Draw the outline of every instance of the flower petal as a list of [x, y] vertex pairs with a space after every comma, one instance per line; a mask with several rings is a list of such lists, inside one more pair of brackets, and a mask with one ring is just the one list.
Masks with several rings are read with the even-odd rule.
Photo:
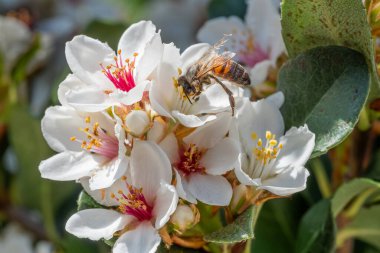
[[309, 130], [306, 124], [298, 128], [293, 127], [287, 131], [285, 135], [281, 137], [279, 141], [283, 146], [283, 148], [280, 152], [277, 158], [276, 167], [280, 168], [287, 167], [290, 165], [295, 166], [303, 166], [307, 161], [310, 157], [315, 145], [315, 134], [310, 131]]
[[75, 180], [79, 179], [83, 177], [89, 176], [91, 171], [96, 169], [100, 166], [104, 159], [101, 156], [93, 155], [85, 151], [79, 152], [73, 152], [67, 151], [55, 155], [41, 162], [39, 166], [41, 177], [53, 180], [62, 181], [66, 181]]
[[141, 222], [137, 227], [122, 234], [116, 242], [113, 248], [113, 253], [152, 253], [156, 252], [157, 248], [161, 241], [161, 239], [156, 229], [148, 222]]
[[181, 55], [182, 69], [183, 73], [187, 73], [186, 72], [191, 65], [192, 65], [204, 55], [211, 47], [209, 44], [205, 43], [197, 43], [199, 44], [195, 44], [187, 48]]
[[162, 182], [170, 183], [172, 179], [172, 173], [170, 161], [164, 152], [156, 143], [148, 141], [135, 141], [131, 154], [131, 166], [130, 170], [131, 178], [131, 184], [135, 187], [142, 187], [144, 195], [148, 202], [148, 203], [152, 203]]
[[160, 229], [162, 227], [167, 223], [170, 218], [171, 214], [173, 214], [176, 209], [178, 201], [178, 195], [174, 186], [164, 183], [163, 183], [157, 193], [157, 197], [156, 198], [154, 207], [153, 212], [154, 217], [156, 218], [155, 223], [155, 227], [156, 229]]
[[66, 97], [66, 93], [70, 91], [87, 85], [85, 84], [78, 78], [74, 75], [73, 74], [69, 74], [59, 85], [58, 92], [58, 99], [60, 103], [64, 106], [68, 106], [67, 98]]
[[222, 113], [218, 115], [216, 119], [198, 128], [182, 140], [187, 144], [194, 144], [200, 148], [208, 149], [215, 146], [219, 142], [225, 137], [228, 132], [232, 118], [230, 113]]
[[236, 166], [234, 171], [237, 178], [241, 184], [248, 185], [252, 185], [257, 186], [261, 185], [261, 179], [259, 178], [251, 178], [246, 172], [241, 169], [244, 168], [247, 166], [247, 159], [246, 154], [243, 154], [243, 153], [239, 155], [239, 160]]
[[[202, 42], [207, 42], [205, 43], [213, 44], [217, 42], [225, 36], [230, 34], [234, 35], [236, 33], [241, 33], [247, 29], [245, 25], [240, 18], [234, 16], [229, 17], [220, 17], [209, 20], [200, 28], [197, 34], [197, 39]], [[229, 50], [232, 50], [231, 45], [231, 40], [227, 40], [224, 46]]]
[[128, 27], [128, 29], [123, 33], [121, 37], [118, 45], [118, 49], [121, 49], [122, 58], [125, 59], [129, 58], [135, 53], [143, 54], [143, 50], [156, 33], [156, 28], [154, 24], [150, 21], [141, 21]]
[[93, 176], [90, 178], [89, 182], [89, 186], [91, 190], [97, 190], [107, 188], [109, 187], [127, 171], [129, 159], [126, 156], [122, 159], [116, 158], [109, 162], [101, 166], [102, 167], [93, 172]]
[[175, 170], [176, 178], [176, 189], [179, 196], [181, 198], [191, 203], [196, 204], [197, 202], [196, 198], [192, 195], [188, 189], [188, 183], [185, 178], [181, 178], [183, 177], [177, 172], [179, 171]]
[[198, 101], [197, 101], [192, 105], [190, 109], [189, 114], [193, 114], [198, 115], [203, 113], [220, 112], [224, 111], [229, 110], [230, 106], [229, 97], [225, 91], [219, 84], [215, 83], [204, 90], [200, 96]]
[[285, 99], [283, 92], [279, 91], [280, 92], [277, 92], [267, 97], [266, 98], [267, 101], [270, 102], [276, 106], [276, 107], [280, 109], [284, 103]]
[[305, 190], [306, 186], [307, 177], [310, 175], [306, 168], [301, 166], [297, 167], [289, 167], [280, 172], [274, 177], [262, 181], [262, 186], [259, 187], [259, 189], [264, 189], [269, 191], [279, 196], [287, 196], [300, 191]]
[[121, 204], [116, 200], [117, 199], [112, 198], [112, 193], [114, 194], [118, 192], [121, 188], [122, 189], [124, 190], [125, 186], [125, 181], [124, 181], [120, 179], [118, 180], [108, 188], [97, 190], [91, 190], [89, 186], [89, 182], [90, 178], [88, 177], [84, 177], [86, 178], [81, 178], [79, 181], [86, 192], [98, 203], [104, 206], [117, 206]]
[[189, 182], [189, 190], [195, 198], [202, 202], [210, 205], [223, 206], [227, 206], [230, 202], [232, 195], [232, 188], [229, 182], [222, 176], [218, 176], [203, 174], [197, 174], [190, 175]]
[[249, 73], [251, 80], [251, 85], [254, 86], [263, 83], [267, 78], [269, 70], [273, 63], [269, 60], [264, 60], [262, 61], [257, 63], [249, 72]]
[[107, 239], [111, 239], [114, 233], [124, 228], [124, 227], [135, 219], [133, 216], [125, 215], [112, 210], [102, 209], [87, 209], [78, 212], [71, 216], [67, 222], [65, 227], [68, 232], [80, 238], [87, 238], [92, 240]]
[[179, 161], [179, 149], [177, 139], [173, 133], [171, 133], [163, 139], [159, 144], [159, 145], [164, 152], [165, 152], [171, 163], [172, 164], [173, 164]]
[[172, 110], [172, 115], [183, 125], [190, 128], [197, 127], [204, 125], [207, 122], [214, 120], [216, 117], [215, 115], [207, 115], [199, 117], [195, 115], [187, 115], [180, 112], [176, 110], [174, 110], [173, 112]]
[[232, 169], [238, 158], [239, 152], [239, 148], [237, 142], [231, 138], [225, 138], [219, 142], [212, 148], [207, 151], [201, 159], [200, 164], [206, 168], [207, 174], [216, 175], [221, 175]]
[[105, 90], [112, 85], [102, 72], [101, 64], [106, 66], [112, 63], [115, 55], [114, 51], [105, 43], [103, 43], [98, 40], [82, 35], [79, 35], [74, 37], [71, 41], [66, 43], [66, 48], [65, 52], [67, 61], [70, 68], [77, 77], [85, 83], [89, 85], [96, 85], [99, 87], [105, 87]]

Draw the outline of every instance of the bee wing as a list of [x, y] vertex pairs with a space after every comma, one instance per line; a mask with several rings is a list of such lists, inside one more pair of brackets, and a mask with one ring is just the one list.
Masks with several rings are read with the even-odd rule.
[[[208, 58], [206, 63], [200, 65], [199, 69], [196, 75], [197, 78], [199, 78], [214, 69], [220, 66], [221, 66], [232, 59], [233, 58], [235, 54], [231, 52], [227, 51], [219, 55], [214, 52], [214, 55], [207, 56], [210, 57]], [[201, 59], [202, 60], [203, 56]]]

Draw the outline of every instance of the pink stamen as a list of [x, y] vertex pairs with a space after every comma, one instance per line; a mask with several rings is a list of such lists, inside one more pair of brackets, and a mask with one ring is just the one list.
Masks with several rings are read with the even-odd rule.
[[[138, 54], [136, 53], [133, 54], [133, 60], [131, 61], [127, 59], [123, 61], [121, 54], [121, 50], [118, 50], [118, 57], [114, 57], [115, 63], [109, 65], [105, 67], [101, 64], [102, 71], [105, 75], [114, 85], [118, 89], [127, 92], [136, 86], [136, 84], [133, 76], [134, 74], [135, 64], [136, 58]], [[126, 63], [125, 66], [124, 62]]]
[[202, 157], [204, 152], [200, 151], [194, 144], [190, 144], [188, 148], [180, 152], [180, 161], [176, 164], [176, 168], [180, 171], [186, 176], [187, 176], [193, 173], [200, 173], [204, 174], [205, 172], [205, 167], [203, 167], [200, 163], [200, 161]]
[[[131, 215], [137, 218], [139, 221], [150, 220], [152, 219], [153, 215], [152, 213], [153, 209], [147, 202], [142, 192], [142, 188], [136, 188], [132, 186], [125, 182], [129, 192], [130, 193], [126, 194], [121, 190], [118, 191], [118, 196], [112, 193], [110, 196], [120, 203], [118, 209], [121, 213]], [[122, 180], [126, 181], [126, 177], [123, 177]]]

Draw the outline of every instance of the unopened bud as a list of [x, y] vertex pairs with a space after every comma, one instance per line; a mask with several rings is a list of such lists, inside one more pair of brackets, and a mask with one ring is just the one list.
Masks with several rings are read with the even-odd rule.
[[159, 117], [155, 117], [153, 124], [153, 125], [147, 134], [147, 139], [154, 142], [158, 143], [164, 138], [166, 130], [166, 125], [164, 121]]
[[141, 110], [132, 110], [127, 116], [125, 120], [125, 123], [127, 127], [132, 134], [136, 136], [140, 136], [146, 132], [149, 126], [150, 122], [150, 120], [146, 112]]
[[191, 206], [183, 204], [179, 204], [177, 207], [176, 211], [174, 213], [171, 218], [171, 222], [174, 226], [175, 230], [176, 230], [180, 233], [185, 231], [189, 229], [199, 222], [200, 216], [199, 212], [195, 205], [191, 205]]
[[247, 199], [247, 192], [248, 188], [245, 185], [241, 184], [236, 186], [233, 188], [233, 194], [231, 202], [230, 207], [233, 212], [236, 212], [244, 203]]

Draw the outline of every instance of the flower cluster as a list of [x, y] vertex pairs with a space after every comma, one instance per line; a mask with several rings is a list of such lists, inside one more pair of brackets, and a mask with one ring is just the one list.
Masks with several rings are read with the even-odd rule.
[[306, 125], [298, 128], [294, 127], [285, 132], [283, 120], [279, 109], [283, 100], [281, 92], [268, 99], [251, 102], [239, 88], [234, 89], [235, 114], [231, 108], [231, 99], [224, 88], [232, 86], [221, 77], [226, 86], [213, 82], [204, 84], [194, 100], [185, 89], [191, 89], [179, 84], [178, 80], [207, 53], [214, 49], [211, 45], [204, 43], [191, 46], [182, 53], [172, 44], [164, 44], [154, 25], [148, 21], [142, 21], [129, 27], [121, 37], [116, 54], [107, 44], [85, 36], [77, 36], [66, 44], [66, 58], [72, 73], [60, 84], [58, 95], [61, 105], [48, 108], [42, 122], [42, 131], [48, 143], [58, 154], [42, 162], [39, 167], [42, 177], [54, 180], [74, 180], [81, 183], [86, 192], [99, 203], [99, 208], [82, 210], [70, 217], [65, 230], [79, 237], [95, 240], [116, 238], [112, 252], [154, 252], [164, 237], [161, 232], [170, 223], [180, 233], [194, 225], [201, 215], [195, 206], [198, 202], [217, 207], [233, 208], [235, 193], [244, 190], [255, 192], [255, 198], [247, 198], [244, 207], [274, 196], [287, 196], [304, 189], [309, 174], [304, 166], [314, 147], [314, 134], [309, 131]]

